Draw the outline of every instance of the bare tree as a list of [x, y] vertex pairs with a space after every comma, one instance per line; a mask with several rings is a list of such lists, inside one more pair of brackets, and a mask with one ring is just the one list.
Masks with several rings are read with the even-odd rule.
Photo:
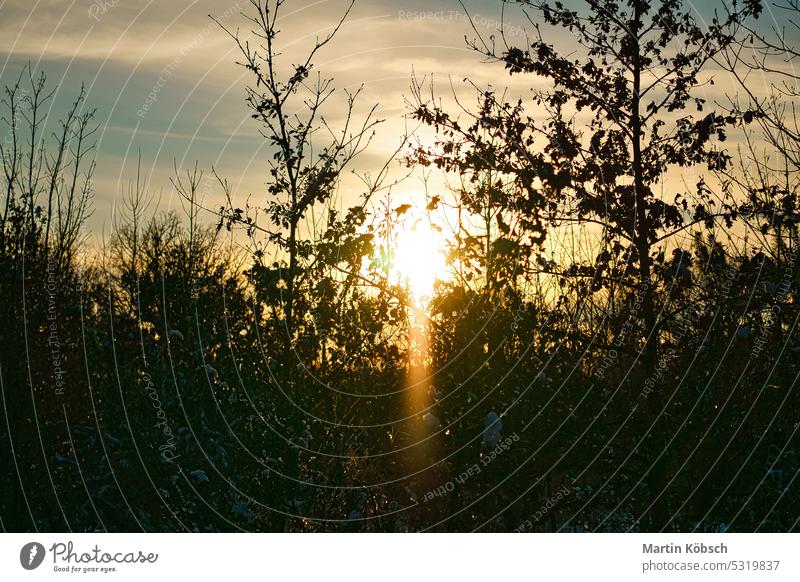
[[[800, 170], [800, 120], [796, 102], [800, 95], [800, 72], [796, 68], [800, 61], [800, 0], [783, 0], [769, 4], [774, 23], [768, 30], [743, 23], [743, 29], [747, 32], [717, 57], [718, 62], [726, 68], [737, 81], [741, 90], [747, 98], [744, 102], [735, 98], [731, 99], [731, 109], [747, 123], [758, 121], [766, 139], [791, 165], [794, 171]], [[764, 87], [767, 78], [767, 94], [760, 94], [753, 87]]]
[[[797, 104], [800, 93], [800, 42], [800, 0], [782, 0], [768, 4], [773, 23], [769, 28], [743, 23], [744, 34], [720, 54], [717, 60], [738, 82], [739, 94], [729, 97], [731, 115], [742, 122], [744, 142], [740, 148], [738, 166], [724, 173], [725, 183], [742, 201], [742, 216], [749, 232], [757, 239], [762, 251], [784, 266], [795, 251], [800, 213], [796, 206], [797, 193], [800, 182], [800, 119]], [[755, 87], [766, 87], [766, 92], [758, 91]]]
[[[6, 88], [2, 103], [8, 112], [1, 119], [8, 128], [0, 145], [5, 181], [5, 197], [0, 225], [0, 238], [5, 244], [11, 221], [16, 213], [18, 220], [23, 220], [27, 233], [42, 228], [44, 247], [57, 262], [68, 260], [80, 238], [80, 228], [91, 213], [92, 180], [95, 164], [92, 154], [95, 146], [93, 137], [98, 127], [94, 122], [96, 110], [84, 110], [85, 90], [82, 86], [77, 97], [58, 124], [58, 129], [52, 132], [52, 144], [45, 139], [47, 124], [47, 108], [55, 90], [48, 91], [45, 73], [34, 75], [31, 65], [27, 65], [13, 86]], [[46, 197], [46, 205], [40, 209], [41, 197]], [[23, 84], [23, 77], [27, 77], [27, 84]]]

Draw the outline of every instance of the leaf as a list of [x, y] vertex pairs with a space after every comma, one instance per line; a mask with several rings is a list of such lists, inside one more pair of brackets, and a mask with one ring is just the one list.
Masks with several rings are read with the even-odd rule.
[[436, 210], [437, 207], [440, 202], [440, 198], [437, 194], [431, 198], [431, 199], [427, 205], [425, 210], [431, 211]]
[[408, 210], [412, 208], [412, 204], [403, 204], [395, 209], [395, 213], [399, 216], [405, 214]]
[[510, 229], [509, 225], [504, 222], [501, 215], [499, 213], [497, 216], [497, 220], [498, 226], [500, 230], [503, 234], [508, 235], [510, 231]]

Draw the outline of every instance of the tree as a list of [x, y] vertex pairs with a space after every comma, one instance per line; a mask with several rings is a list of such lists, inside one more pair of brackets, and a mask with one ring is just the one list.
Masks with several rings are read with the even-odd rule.
[[[7, 529], [69, 528], [69, 518], [64, 511], [50, 512], [42, 508], [60, 504], [58, 492], [42, 478], [41, 470], [50, 460], [47, 453], [64, 453], [68, 442], [63, 423], [64, 411], [78, 411], [87, 401], [78, 394], [82, 376], [79, 349], [79, 273], [77, 257], [81, 239], [81, 227], [91, 211], [93, 159], [94, 110], [84, 110], [83, 87], [63, 117], [49, 116], [54, 89], [50, 89], [45, 76], [28, 63], [11, 86], [5, 86], [2, 99], [0, 158], [3, 170], [2, 200], [0, 204], [0, 323], [0, 386], [3, 392], [3, 415], [8, 421], [2, 447], [32, 462], [18, 465], [3, 494]], [[72, 500], [76, 490], [66, 486], [60, 493]], [[31, 429], [32, 418], [43, 424], [41, 432]]]
[[[355, 157], [369, 145], [376, 125], [381, 121], [374, 116], [377, 105], [373, 106], [360, 121], [356, 121], [356, 101], [361, 90], [346, 93], [343, 127], [335, 128], [326, 121], [322, 111], [335, 92], [332, 79], [312, 74], [314, 57], [336, 36], [355, 2], [350, 2], [342, 17], [324, 38], [318, 38], [301, 62], [290, 67], [290, 74], [282, 75], [281, 53], [276, 43], [279, 34], [278, 19], [285, 0], [250, 0], [255, 14], [247, 19], [253, 26], [251, 33], [258, 46], [253, 46], [249, 40], [219, 24], [234, 39], [244, 59], [240, 64], [252, 74], [255, 84], [247, 88], [246, 100], [254, 118], [263, 126], [261, 132], [274, 152], [269, 164], [268, 202], [261, 210], [268, 216], [269, 226], [263, 227], [257, 223], [257, 218], [231, 206], [220, 211], [229, 227], [234, 224], [245, 224], [250, 234], [260, 230], [288, 256], [288, 269], [278, 266], [278, 277], [282, 293], [284, 327], [288, 344], [292, 343], [296, 320], [297, 281], [304, 262], [310, 255], [309, 242], [300, 238], [297, 230], [315, 205], [328, 203], [334, 195], [342, 174]], [[370, 195], [378, 188], [371, 184]]]
[[[508, 202], [523, 213], [532, 241], [541, 245], [548, 231], [572, 225], [595, 225], [601, 246], [597, 256], [567, 266], [560, 276], [586, 279], [586, 293], [610, 292], [615, 285], [639, 325], [637, 332], [646, 376], [653, 377], [659, 364], [659, 335], [667, 321], [656, 310], [656, 299], [668, 284], [670, 268], [682, 265], [667, 253], [669, 246], [683, 256], [675, 236], [698, 226], [712, 227], [719, 218], [730, 224], [737, 212], [732, 200], [717, 200], [704, 179], [668, 197], [659, 191], [676, 187], [670, 181], [676, 171], [698, 166], [713, 170], [727, 167], [732, 158], [721, 148], [728, 128], [740, 119], [709, 110], [699, 90], [714, 82], [706, 67], [734, 42], [741, 23], [760, 14], [761, 2], [750, 0], [710, 19], [707, 25], [680, 0], [646, 1], [587, 0], [583, 11], [572, 10], [561, 2], [518, 0], [532, 28], [529, 47], [510, 46], [502, 32], [499, 39], [478, 37], [468, 45], [491, 62], [501, 63], [510, 75], [526, 75], [553, 83], [550, 90], [532, 88], [532, 100], [507, 101], [492, 89], [478, 89], [479, 106], [466, 123], [416, 92], [413, 116], [439, 130], [440, 138], [433, 147], [417, 146], [417, 160], [447, 170], [478, 174], [487, 167], [514, 178], [516, 197]], [[554, 46], [546, 36], [567, 32], [575, 39], [569, 46]], [[667, 516], [656, 506], [650, 527], [663, 527]], [[650, 398], [652, 413], [660, 415], [658, 398]], [[656, 470], [649, 480], [658, 487]]]
[[[731, 99], [732, 113], [740, 117], [747, 123], [757, 121], [765, 141], [779, 153], [794, 173], [800, 170], [800, 121], [796, 107], [796, 101], [800, 95], [800, 75], [793, 69], [800, 56], [800, 45], [796, 39], [800, 30], [800, 0], [786, 0], [769, 4], [774, 9], [773, 20], [782, 24], [767, 29], [744, 22], [742, 28], [745, 33], [715, 59], [735, 78], [746, 99], [743, 104], [736, 98]], [[766, 78], [768, 93], [764, 95], [753, 91], [753, 85], [764, 83]]]
[[46, 75], [41, 71], [37, 76], [30, 64], [23, 68], [14, 85], [5, 87], [2, 103], [6, 111], [1, 120], [8, 128], [0, 145], [0, 157], [4, 173], [4, 198], [0, 220], [0, 246], [9, 251], [12, 233], [34, 235], [40, 228], [44, 235], [42, 243], [59, 267], [71, 261], [80, 241], [80, 228], [91, 213], [92, 184], [95, 162], [91, 157], [95, 146], [93, 139], [98, 127], [94, 122], [96, 109], [85, 109], [85, 90], [82, 85], [77, 97], [51, 134], [52, 142], [48, 143], [46, 132], [52, 127], [47, 124], [47, 113], [54, 90], [48, 90]]
[[[711, 170], [727, 165], [731, 157], [718, 147], [734, 118], [704, 111], [706, 103], [696, 90], [714, 81], [703, 74], [708, 63], [735, 40], [731, 34], [743, 20], [760, 13], [760, 2], [750, 2], [722, 17], [714, 15], [707, 29], [681, 1], [671, 0], [657, 4], [640, 0], [624, 2], [589, 0], [584, 14], [569, 9], [564, 4], [524, 0], [520, 3], [533, 27], [533, 42], [525, 49], [507, 45], [498, 49], [494, 39], [479, 38], [469, 45], [491, 61], [503, 63], [511, 75], [526, 74], [553, 82], [553, 90], [533, 90], [532, 104], [503, 102], [491, 89], [480, 91], [480, 108], [467, 126], [432, 102], [418, 98], [413, 114], [419, 119], [442, 130], [444, 138], [433, 148], [417, 147], [418, 158], [447, 170], [477, 170], [488, 166], [515, 177], [518, 197], [511, 204], [527, 211], [529, 228], [541, 242], [542, 223], [554, 228], [574, 223], [597, 224], [606, 248], [595, 258], [593, 271], [581, 275], [602, 281], [618, 275], [641, 292], [645, 366], [651, 373], [657, 364], [658, 324], [654, 301], [656, 290], [654, 262], [661, 261], [660, 248], [675, 235], [697, 225], [732, 216], [733, 206], [716, 204], [702, 179], [693, 189], [666, 200], [657, 192], [670, 170], [702, 164]], [[569, 31], [577, 40], [577, 47], [569, 47], [569, 56], [546, 41], [543, 29]], [[621, 273], [608, 272], [613, 253], [628, 257]], [[693, 105], [700, 119], [686, 112]]]

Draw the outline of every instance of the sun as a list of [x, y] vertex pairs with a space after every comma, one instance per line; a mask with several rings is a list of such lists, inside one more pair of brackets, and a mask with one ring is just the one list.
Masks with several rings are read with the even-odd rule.
[[408, 226], [397, 232], [393, 250], [392, 263], [392, 272], [396, 281], [407, 286], [411, 293], [414, 301], [420, 303], [431, 297], [437, 280], [444, 280], [446, 276], [446, 262], [444, 252], [444, 241], [425, 218], [409, 221]]

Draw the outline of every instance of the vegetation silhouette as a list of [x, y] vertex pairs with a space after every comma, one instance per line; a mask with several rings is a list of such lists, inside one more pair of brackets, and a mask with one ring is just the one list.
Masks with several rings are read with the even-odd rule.
[[[470, 82], [476, 106], [446, 105], [430, 80], [413, 78], [408, 115], [433, 131], [433, 141], [400, 135], [398, 150], [376, 172], [360, 174], [361, 193], [348, 192], [352, 206], [342, 210], [340, 191], [374, 135], [377, 108], [360, 104], [360, 91], [345, 93], [315, 69], [315, 59], [335, 38], [350, 10], [291, 67], [282, 56], [278, 20], [285, 0], [251, 0], [248, 36], [227, 28], [250, 80], [245, 103], [269, 147], [266, 192], [239, 208], [227, 179], [210, 170], [226, 202], [204, 207], [201, 191], [210, 177], [198, 168], [175, 168], [172, 186], [184, 204], [185, 214], [157, 212], [138, 175], [120, 199], [112, 234], [97, 248], [83, 238], [93, 196], [95, 113], [85, 107], [83, 90], [58, 124], [46, 116], [52, 92], [31, 64], [5, 92], [1, 150], [5, 181], [0, 226], [0, 446], [7, 469], [0, 498], [0, 524], [5, 531], [797, 531], [799, 402], [794, 392], [800, 368], [797, 250], [800, 141], [792, 108], [797, 89], [773, 63], [797, 56], [796, 39], [759, 28], [762, 2], [749, 0], [704, 21], [680, 0], [588, 0], [579, 12], [558, 2], [518, 1], [532, 31], [527, 46], [513, 46], [504, 35], [467, 41], [477, 56], [538, 87], [524, 100]], [[424, 303], [392, 275], [393, 242], [410, 207], [391, 204], [392, 167], [399, 159], [407, 168], [456, 178], [448, 192], [425, 192], [425, 211], [446, 210], [459, 219], [447, 242], [448, 272]], [[703, 99], [713, 69], [727, 70], [743, 87], [726, 105]], [[747, 73], [756, 71], [776, 80], [768, 99], [748, 91]], [[337, 126], [325, 120], [329, 106], [345, 121]], [[791, 0], [782, 9], [796, 15], [800, 8]]]

